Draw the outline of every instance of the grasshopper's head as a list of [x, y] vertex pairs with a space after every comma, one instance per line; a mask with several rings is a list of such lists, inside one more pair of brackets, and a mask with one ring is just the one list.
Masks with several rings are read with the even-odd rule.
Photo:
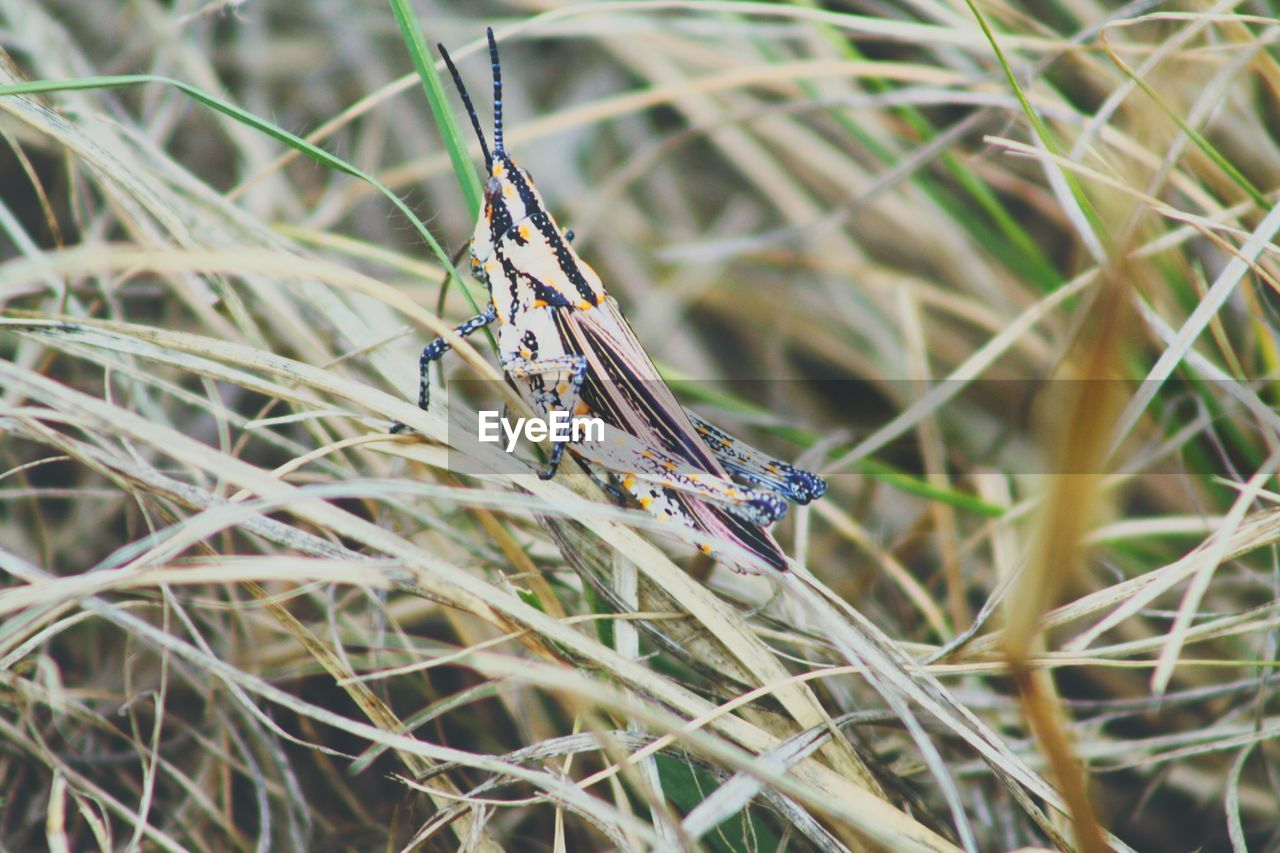
[[472, 270], [482, 278], [486, 278], [486, 266], [493, 263], [494, 247], [507, 239], [518, 239], [521, 243], [528, 242], [532, 233], [543, 233], [556, 230], [556, 226], [528, 172], [514, 162], [505, 151], [497, 148], [487, 166], [488, 173], [485, 181], [483, 207], [475, 227], [471, 244]]
[[[458, 71], [443, 46], [439, 46], [479, 140], [486, 167], [483, 208], [475, 227], [470, 248], [472, 273], [489, 286], [491, 298], [496, 281], [507, 280], [513, 306], [536, 307], [543, 305], [589, 308], [601, 304], [606, 296], [597, 275], [580, 259], [564, 239], [528, 173], [513, 161], [504, 148], [502, 114], [502, 85], [497, 45], [491, 28], [487, 31], [493, 75], [494, 127], [492, 151], [487, 142], [476, 111]], [[498, 306], [498, 320], [505, 322], [504, 306]]]

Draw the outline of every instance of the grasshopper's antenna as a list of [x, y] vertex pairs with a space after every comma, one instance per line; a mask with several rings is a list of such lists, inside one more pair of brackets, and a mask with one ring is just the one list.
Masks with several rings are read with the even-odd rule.
[[494, 126], [494, 154], [500, 156], [505, 154], [503, 138], [502, 103], [502, 87], [499, 57], [497, 43], [492, 28], [487, 28], [487, 32], [493, 78]]
[[[492, 169], [493, 159], [487, 144], [478, 116], [468, 92], [454, 63], [443, 44], [437, 44], [438, 49], [445, 62], [470, 118], [473, 128], [479, 140], [484, 158], [487, 172]], [[499, 150], [501, 149], [501, 138], [500, 133], [496, 138]]]

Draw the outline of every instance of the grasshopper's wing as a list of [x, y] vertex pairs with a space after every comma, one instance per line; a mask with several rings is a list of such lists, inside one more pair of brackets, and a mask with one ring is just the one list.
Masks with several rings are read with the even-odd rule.
[[[640, 458], [620, 469], [675, 490], [732, 507], [751, 507], [747, 517], [754, 520], [767, 515], [769, 523], [785, 513], [785, 504], [771, 491], [735, 485], [717, 460], [651, 362], [612, 298], [586, 310], [557, 311], [555, 315], [558, 337], [567, 352], [585, 359], [587, 370], [579, 395], [592, 413], [638, 440], [637, 448], [651, 450], [659, 459]], [[678, 467], [688, 468], [696, 474], [692, 477], [663, 477], [663, 466], [674, 474]]]
[[556, 312], [557, 329], [567, 351], [585, 356], [588, 362], [588, 376], [583, 389], [583, 397], [598, 415], [640, 439], [643, 444], [667, 449], [705, 472], [728, 478], [695, 429], [685, 411], [662, 379], [612, 298], [607, 296], [601, 304], [590, 309]]
[[[612, 298], [607, 298], [597, 307], [586, 311], [558, 312], [557, 321], [561, 326], [578, 328], [578, 344], [589, 363], [586, 398], [597, 399], [613, 406], [613, 421], [636, 436], [645, 436], [642, 430], [651, 429], [663, 446], [705, 472], [730, 474], [773, 494], [803, 505], [824, 495], [827, 487], [821, 477], [773, 458], [734, 437], [679, 404], [654, 367]], [[667, 486], [714, 499], [702, 490], [668, 482]], [[591, 387], [594, 377], [603, 377], [613, 388]], [[736, 503], [736, 495], [730, 495], [729, 505]], [[766, 501], [756, 499], [763, 509]], [[709, 463], [713, 457], [719, 466]]]
[[[629, 485], [623, 476], [622, 487], [640, 502], [651, 498], [650, 508], [660, 507], [691, 521], [694, 527], [740, 546], [774, 569], [785, 570], [786, 559], [777, 543], [763, 527], [735, 513], [732, 505], [750, 502], [774, 508], [773, 495], [735, 487], [653, 365], [611, 297], [591, 309], [556, 312], [557, 327], [566, 350], [584, 356], [589, 364], [581, 395], [593, 414], [637, 439], [640, 445], [675, 456], [705, 476], [702, 483], [662, 481], [661, 477], [635, 477]], [[622, 472], [642, 473], [630, 467], [621, 468]]]

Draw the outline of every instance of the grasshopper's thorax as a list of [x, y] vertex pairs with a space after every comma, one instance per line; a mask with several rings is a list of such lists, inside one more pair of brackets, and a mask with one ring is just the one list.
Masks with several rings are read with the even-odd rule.
[[483, 212], [477, 221], [471, 244], [472, 273], [489, 287], [500, 324], [519, 322], [525, 312], [542, 309], [588, 310], [602, 303], [605, 295], [601, 281], [593, 269], [581, 259], [565, 239], [528, 173], [503, 152], [496, 152], [485, 187]]

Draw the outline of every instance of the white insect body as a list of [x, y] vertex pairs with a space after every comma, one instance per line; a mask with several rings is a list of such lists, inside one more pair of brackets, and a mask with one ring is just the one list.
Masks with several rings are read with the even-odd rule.
[[[679, 535], [709, 553], [728, 557], [739, 570], [786, 570], [786, 558], [766, 527], [785, 513], [788, 499], [803, 504], [821, 496], [827, 487], [821, 478], [764, 455], [684, 409], [667, 387], [597, 274], [576, 252], [546, 207], [529, 174], [512, 160], [503, 145], [501, 73], [493, 30], [488, 31], [494, 83], [494, 146], [490, 151], [473, 104], [449, 55], [440, 47], [481, 144], [486, 166], [483, 214], [478, 218], [470, 247], [472, 273], [487, 286], [490, 301], [482, 313], [456, 328], [464, 336], [496, 321], [499, 357], [504, 373], [535, 412], [545, 415], [556, 410], [603, 419], [608, 427], [603, 442], [555, 443], [542, 478], [554, 477], [567, 446], [577, 462], [622, 503], [636, 505], [677, 526]], [[450, 347], [437, 338], [422, 352], [420, 406], [429, 404], [428, 367]], [[722, 554], [721, 542], [736, 545], [735, 554]]]

